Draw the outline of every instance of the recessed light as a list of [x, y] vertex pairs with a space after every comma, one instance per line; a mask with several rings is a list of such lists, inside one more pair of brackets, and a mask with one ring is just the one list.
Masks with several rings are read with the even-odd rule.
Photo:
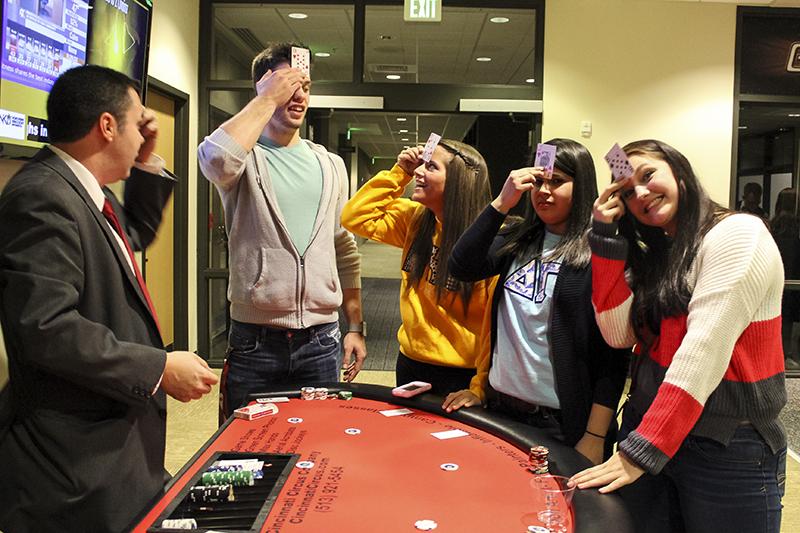
[[490, 57], [478, 57], [477, 56], [476, 61], [483, 62], [488, 62], [492, 61], [492, 58]]
[[408, 130], [406, 129], [401, 129], [400, 128], [399, 133], [408, 133]]
[[744, 130], [748, 128], [747, 126], [738, 126], [739, 131], [740, 130]]
[[397, 117], [396, 120], [402, 122], [408, 121], [407, 120], [407, 118], [405, 117]]
[[331, 54], [327, 52], [317, 52], [313, 55], [315, 55], [315, 57], [326, 58], [331, 56]]
[[407, 142], [411, 139], [407, 138], [401, 138], [401, 141], [406, 142]]
[[800, 113], [790, 113], [789, 112], [788, 117], [795, 118], [800, 117]]
[[293, 13], [289, 13], [288, 16], [289, 18], [301, 20], [306, 18], [309, 16], [305, 13], [297, 12]]
[[494, 23], [501, 24], [509, 22], [510, 19], [508, 17], [499, 16], [490, 18], [490, 22]]
[[386, 79], [393, 80], [398, 80], [402, 77], [400, 75], [392, 74], [388, 74], [390, 75], [386, 75]]
[[527, 83], [535, 83], [535, 79], [533, 78], [529, 78], [524, 81]]

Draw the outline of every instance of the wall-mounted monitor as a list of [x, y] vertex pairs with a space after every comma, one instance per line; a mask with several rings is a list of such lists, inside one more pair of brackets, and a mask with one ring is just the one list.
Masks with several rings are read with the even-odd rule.
[[152, 8], [153, 4], [151, 0], [92, 0], [91, 18], [87, 51], [87, 63], [105, 66], [124, 73], [142, 84], [142, 100], [145, 92]]
[[0, 0], [2, 8], [2, 55], [0, 61], [0, 157], [30, 156], [47, 141], [46, 101], [49, 91], [57, 77], [69, 68], [88, 63], [106, 66], [122, 72], [141, 82], [143, 98], [146, 78], [152, 8], [152, 0]]
[[3, 146], [2, 156], [28, 155], [32, 149], [40, 147], [47, 138], [46, 113], [46, 103], [47, 95], [55, 80], [63, 71], [86, 62], [87, 40], [89, 20], [89, 3], [85, 0], [2, 0], [2, 55], [0, 61], [0, 142]]

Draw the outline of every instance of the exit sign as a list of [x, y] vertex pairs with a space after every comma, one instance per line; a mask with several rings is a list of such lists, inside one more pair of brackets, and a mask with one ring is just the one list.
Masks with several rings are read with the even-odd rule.
[[441, 22], [441, 0], [404, 0], [404, 21], [423, 22]]

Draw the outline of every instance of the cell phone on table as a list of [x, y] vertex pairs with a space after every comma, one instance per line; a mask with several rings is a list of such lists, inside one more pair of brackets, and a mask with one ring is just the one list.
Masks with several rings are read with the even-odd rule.
[[392, 395], [407, 398], [420, 394], [431, 389], [431, 384], [426, 382], [418, 381], [414, 381], [392, 389]]

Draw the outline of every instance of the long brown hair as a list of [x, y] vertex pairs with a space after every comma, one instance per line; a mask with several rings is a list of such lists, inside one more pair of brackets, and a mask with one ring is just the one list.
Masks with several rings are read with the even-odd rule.
[[[472, 223], [491, 198], [487, 167], [484, 159], [478, 151], [469, 145], [451, 139], [442, 139], [438, 145], [453, 156], [446, 164], [446, 177], [443, 195], [442, 232], [437, 258], [436, 272], [429, 281], [435, 285], [437, 302], [441, 300], [444, 290], [456, 292], [460, 295], [466, 315], [474, 283], [457, 281], [449, 276], [448, 259], [456, 242], [461, 235]], [[436, 218], [432, 210], [425, 208], [419, 210], [413, 225], [415, 235], [404, 263], [407, 267], [410, 284], [418, 285], [424, 276], [425, 269], [429, 265], [433, 251], [433, 239], [436, 228]]]
[[643, 224], [627, 211], [620, 221], [620, 232], [629, 242], [628, 263], [632, 273], [632, 288], [634, 295], [631, 318], [637, 333], [646, 328], [658, 335], [661, 321], [666, 317], [679, 316], [687, 313], [691, 294], [687, 279], [698, 250], [705, 235], [714, 225], [732, 212], [711, 200], [701, 185], [691, 165], [684, 155], [668, 144], [655, 140], [642, 140], [627, 144], [623, 149], [628, 156], [643, 155], [662, 160], [668, 164], [677, 182], [679, 193], [678, 207], [675, 216], [679, 223], [679, 229], [673, 238], [668, 237], [661, 228]]

